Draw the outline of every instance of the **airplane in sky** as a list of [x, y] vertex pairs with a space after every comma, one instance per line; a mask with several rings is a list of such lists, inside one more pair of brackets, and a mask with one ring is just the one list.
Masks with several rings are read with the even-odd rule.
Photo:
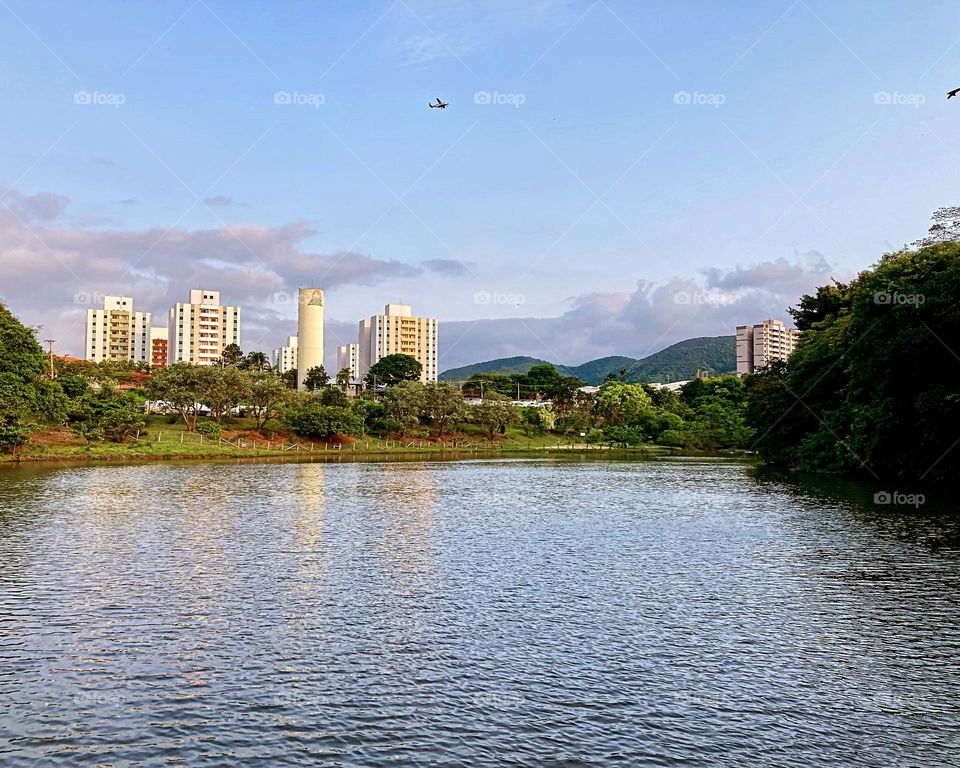
[[428, 103], [428, 106], [433, 109], [434, 108], [445, 109], [449, 104], [444, 102], [437, 96], [436, 104], [432, 103]]

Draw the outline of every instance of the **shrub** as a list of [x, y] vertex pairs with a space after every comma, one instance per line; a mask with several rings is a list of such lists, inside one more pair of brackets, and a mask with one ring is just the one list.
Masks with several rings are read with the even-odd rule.
[[196, 431], [201, 434], [208, 437], [219, 437], [222, 433], [222, 426], [214, 421], [204, 421], [199, 423], [196, 428]]
[[71, 415], [73, 422], [72, 427], [76, 433], [90, 440], [98, 440], [106, 438], [118, 442], [123, 442], [145, 427], [145, 418], [130, 396], [107, 387], [84, 398], [79, 402], [79, 406]]
[[320, 439], [327, 439], [334, 435], [360, 435], [362, 427], [361, 419], [349, 409], [322, 405], [314, 401], [306, 401], [291, 407], [282, 417], [283, 426], [304, 437]]
[[15, 418], [7, 417], [0, 425], [0, 452], [5, 453], [12, 453], [19, 447], [28, 442], [28, 432]]

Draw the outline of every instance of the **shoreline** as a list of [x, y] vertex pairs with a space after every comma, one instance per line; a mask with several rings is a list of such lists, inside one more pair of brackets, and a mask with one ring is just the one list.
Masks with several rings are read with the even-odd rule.
[[340, 448], [295, 452], [272, 449], [224, 449], [194, 452], [184, 451], [158, 452], [154, 451], [118, 450], [103, 454], [90, 454], [85, 451], [57, 452], [0, 457], [0, 468], [64, 464], [84, 466], [176, 462], [212, 462], [235, 461], [272, 463], [276, 461], [303, 462], [379, 461], [392, 460], [449, 460], [541, 457], [614, 458], [618, 457], [645, 460], [656, 460], [670, 458], [750, 460], [750, 455], [724, 453], [690, 453], [655, 445], [629, 447], [548, 445], [541, 447], [486, 447], [482, 448], [412, 447], [366, 448], [359, 450]]

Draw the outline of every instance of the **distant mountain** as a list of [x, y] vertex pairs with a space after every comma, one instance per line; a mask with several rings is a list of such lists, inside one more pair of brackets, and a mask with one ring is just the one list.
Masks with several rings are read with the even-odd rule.
[[526, 374], [533, 365], [544, 364], [551, 364], [547, 361], [527, 356], [517, 356], [519, 357], [502, 358], [447, 370], [439, 374], [439, 381], [463, 381], [478, 373], [511, 374], [515, 373]]
[[637, 359], [623, 356], [609, 356], [587, 362], [581, 365], [573, 367], [562, 366], [558, 367], [565, 375], [575, 376], [590, 384], [599, 384], [605, 379], [608, 373], [618, 374], [621, 369], [629, 369], [639, 362]]
[[[589, 384], [600, 385], [609, 373], [618, 374], [621, 368], [627, 369], [628, 380], [632, 382], [666, 382], [690, 379], [694, 377], [698, 368], [714, 375], [733, 372], [736, 368], [735, 336], [721, 336], [717, 337], [701, 337], [684, 340], [640, 360], [623, 356], [610, 356], [587, 362], [577, 366], [567, 366], [553, 363], [562, 374], [576, 376]], [[441, 372], [439, 379], [445, 381], [462, 381], [477, 373], [526, 374], [532, 366], [549, 362], [528, 356], [519, 356], [492, 360]]]
[[706, 371], [713, 375], [735, 372], [736, 368], [736, 338], [732, 336], [700, 337], [682, 341], [638, 361], [628, 369], [628, 382], [655, 382], [662, 383], [692, 379], [696, 374], [697, 369]]

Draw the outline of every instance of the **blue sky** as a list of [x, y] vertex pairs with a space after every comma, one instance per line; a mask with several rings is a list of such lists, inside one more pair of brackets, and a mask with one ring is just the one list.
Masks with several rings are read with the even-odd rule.
[[[960, 84], [958, 8], [948, 3], [660, 3], [464, 0], [333, 3], [184, 1], [151, 4], [4, 0], [0, 5], [0, 92], [3, 96], [0, 197], [0, 298], [79, 352], [84, 295], [124, 292], [158, 314], [200, 281], [246, 309], [245, 346], [271, 349], [293, 331], [294, 309], [281, 299], [303, 281], [328, 290], [328, 344], [351, 340], [356, 320], [398, 299], [442, 320], [441, 368], [505, 354], [534, 354], [570, 364], [613, 352], [640, 356], [686, 336], [729, 333], [733, 324], [775, 314], [829, 276], [847, 277], [923, 233], [931, 210], [955, 202], [960, 160], [960, 100], [946, 102], [945, 91]], [[443, 112], [425, 107], [437, 95], [452, 105]]]

